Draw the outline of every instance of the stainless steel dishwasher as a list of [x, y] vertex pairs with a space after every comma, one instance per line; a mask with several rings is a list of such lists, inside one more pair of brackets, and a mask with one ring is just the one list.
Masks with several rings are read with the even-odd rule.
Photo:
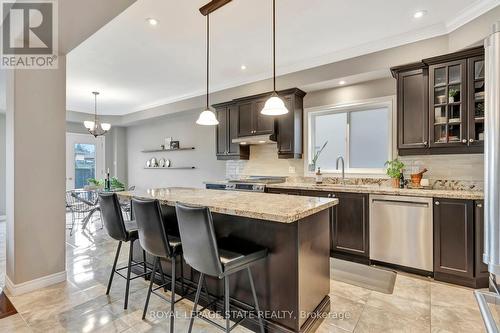
[[433, 271], [433, 223], [432, 198], [379, 195], [370, 195], [370, 259], [431, 272]]

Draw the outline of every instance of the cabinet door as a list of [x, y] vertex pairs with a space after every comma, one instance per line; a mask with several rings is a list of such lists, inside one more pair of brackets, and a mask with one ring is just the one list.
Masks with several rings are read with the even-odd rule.
[[428, 75], [427, 69], [422, 68], [405, 72], [398, 73], [398, 86], [397, 90], [398, 108], [398, 149], [427, 148], [428, 144]]
[[434, 263], [434, 271], [460, 277], [472, 278], [474, 274], [474, 227], [473, 202], [466, 200], [444, 199], [435, 199], [434, 202]]
[[430, 66], [429, 71], [430, 138], [430, 147], [448, 147], [467, 146], [468, 142], [467, 128], [468, 118], [467, 113], [466, 64], [466, 60], [461, 60]]
[[239, 121], [238, 114], [239, 114], [237, 105], [230, 105], [227, 112], [228, 118], [227, 124], [228, 122], [228, 155], [240, 155], [240, 145], [237, 143], [233, 143], [232, 140], [238, 137], [238, 127]]
[[484, 205], [483, 201], [476, 201], [474, 209], [475, 225], [475, 273], [475, 277], [478, 278], [483, 277], [487, 278], [489, 276], [488, 267], [483, 261], [484, 243]]
[[254, 124], [255, 122], [254, 134], [258, 135], [271, 134], [274, 132], [274, 127], [275, 117], [271, 116], [263, 115], [260, 112], [263, 108], [267, 99], [268, 98], [255, 101], [254, 110], [253, 108], [254, 116]]
[[469, 131], [468, 138], [470, 146], [482, 146], [484, 143], [484, 134], [485, 126], [484, 128], [485, 102], [485, 62], [483, 56], [468, 59], [468, 119], [469, 123], [468, 125]]
[[286, 114], [278, 117], [278, 133], [277, 137], [278, 141], [278, 150], [279, 154], [293, 154], [294, 152], [295, 135], [299, 133], [295, 133], [295, 111], [293, 107], [293, 96], [287, 96], [283, 98], [285, 105], [290, 112]]
[[217, 156], [222, 156], [227, 154], [228, 150], [228, 135], [227, 108], [224, 107], [216, 110], [217, 118], [219, 122], [217, 126], [216, 135], [216, 152]]
[[342, 252], [356, 255], [364, 257], [369, 257], [369, 234], [368, 195], [355, 193], [335, 193], [339, 200], [339, 204], [333, 208], [332, 225], [332, 250], [338, 252]]
[[253, 123], [253, 104], [255, 103], [251, 102], [243, 102], [238, 105], [238, 137], [249, 136], [253, 135], [254, 124]]

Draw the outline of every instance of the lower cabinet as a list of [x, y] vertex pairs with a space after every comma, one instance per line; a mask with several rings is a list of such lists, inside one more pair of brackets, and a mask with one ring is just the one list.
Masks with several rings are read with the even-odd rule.
[[434, 213], [433, 217], [434, 231], [434, 278], [438, 280], [467, 286], [475, 288], [482, 287], [486, 287], [488, 283], [487, 272], [481, 259], [483, 242], [482, 236], [483, 232], [483, 212], [482, 203], [469, 200], [448, 199], [436, 198], [434, 201]]
[[339, 205], [335, 206], [332, 211], [332, 251], [334, 255], [339, 254], [340, 257], [343, 254], [352, 255], [368, 259], [369, 255], [369, 206], [368, 194], [350, 193], [336, 193], [336, 196], [339, 200]]

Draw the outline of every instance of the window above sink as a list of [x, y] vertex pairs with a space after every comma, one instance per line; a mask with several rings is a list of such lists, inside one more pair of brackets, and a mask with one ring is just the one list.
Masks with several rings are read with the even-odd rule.
[[336, 169], [336, 160], [338, 156], [343, 156], [345, 163], [345, 174], [353, 174], [380, 175], [385, 174], [384, 162], [393, 158], [393, 97], [379, 99], [369, 100], [354, 103], [311, 108], [307, 110], [308, 129], [307, 144], [308, 151], [306, 164], [311, 164], [315, 155], [327, 141], [328, 142], [316, 162], [315, 168], [320, 167], [324, 174], [335, 174], [341, 171]]

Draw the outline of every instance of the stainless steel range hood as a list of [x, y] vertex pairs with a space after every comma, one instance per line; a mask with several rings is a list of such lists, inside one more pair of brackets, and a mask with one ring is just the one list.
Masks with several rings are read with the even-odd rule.
[[241, 145], [250, 145], [267, 144], [271, 144], [276, 143], [276, 135], [274, 134], [266, 135], [259, 135], [242, 137], [236, 138], [232, 140], [232, 143], [237, 143]]

